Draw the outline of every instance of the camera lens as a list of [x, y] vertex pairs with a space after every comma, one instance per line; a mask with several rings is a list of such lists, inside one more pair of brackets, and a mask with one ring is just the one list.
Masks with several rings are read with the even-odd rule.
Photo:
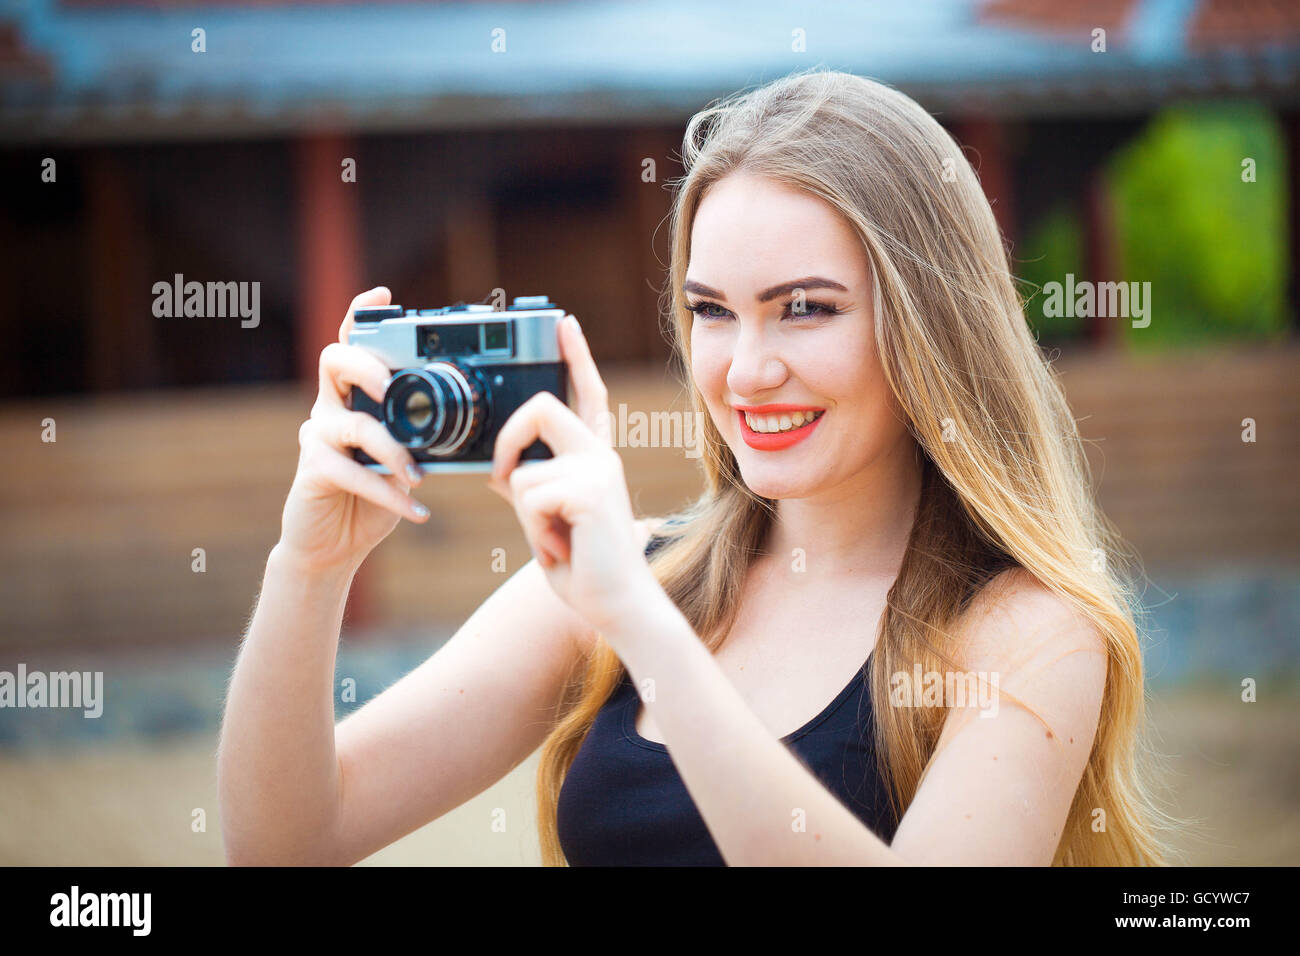
[[410, 448], [426, 448], [435, 438], [446, 416], [445, 406], [439, 382], [422, 369], [404, 371], [393, 378], [386, 393], [384, 404], [385, 421], [391, 434], [402, 444]]
[[428, 392], [421, 390], [413, 389], [408, 393], [403, 409], [406, 421], [413, 432], [425, 429], [433, 421], [434, 413], [432, 399]]
[[392, 379], [384, 399], [384, 418], [391, 434], [403, 445], [412, 449], [425, 449], [430, 454], [442, 456], [452, 455], [464, 447], [481, 426], [484, 405], [475, 375], [450, 362], [436, 362], [422, 368], [405, 370]]

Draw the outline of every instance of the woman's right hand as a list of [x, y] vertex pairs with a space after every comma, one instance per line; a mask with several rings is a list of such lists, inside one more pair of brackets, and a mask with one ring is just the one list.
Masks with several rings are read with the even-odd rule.
[[[300, 456], [297, 470], [284, 510], [279, 548], [302, 566], [323, 569], [356, 568], [376, 545], [391, 532], [402, 516], [421, 524], [430, 516], [428, 510], [407, 493], [423, 477], [410, 453], [393, 438], [381, 421], [364, 412], [350, 410], [345, 403], [354, 384], [381, 404], [391, 374], [382, 361], [360, 347], [346, 344], [352, 327], [355, 307], [390, 305], [391, 292], [381, 286], [355, 297], [340, 327], [339, 342], [328, 345], [321, 353], [319, 391], [310, 416], [299, 430]], [[381, 475], [353, 459], [351, 449], [358, 448], [390, 469], [391, 475]]]

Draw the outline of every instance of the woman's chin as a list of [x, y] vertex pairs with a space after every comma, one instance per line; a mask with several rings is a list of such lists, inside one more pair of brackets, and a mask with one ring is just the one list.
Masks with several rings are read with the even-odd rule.
[[747, 465], [742, 463], [740, 467], [741, 478], [752, 492], [760, 497], [771, 500], [806, 497], [811, 493], [817, 483], [799, 469], [795, 469], [788, 466], [766, 465]]

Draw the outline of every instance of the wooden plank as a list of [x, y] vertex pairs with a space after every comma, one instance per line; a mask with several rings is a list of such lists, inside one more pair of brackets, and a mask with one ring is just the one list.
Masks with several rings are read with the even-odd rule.
[[[16, 402], [0, 407], [0, 433], [11, 469], [0, 487], [0, 607], [0, 652], [10, 656], [23, 647], [216, 642], [233, 647], [252, 607], [267, 552], [278, 536], [280, 514], [297, 459], [297, 427], [310, 410], [311, 391], [297, 386], [263, 386]], [[1082, 420], [1101, 503], [1149, 565], [1236, 562], [1300, 565], [1300, 514], [1294, 477], [1300, 464], [1300, 349], [1289, 347], [1253, 352], [1147, 357], [1078, 355], [1060, 360], [1075, 414]], [[441, 476], [418, 491], [435, 515], [425, 527], [403, 523], [368, 561], [377, 624], [433, 630], [463, 620], [505, 577], [492, 566], [493, 547], [504, 549], [507, 575], [528, 559], [526, 544], [510, 509], [475, 476]], [[637, 513], [664, 514], [694, 499], [702, 487], [698, 462], [675, 448], [623, 448], [622, 452]], [[622, 403], [631, 411], [688, 410], [687, 393], [662, 368], [601, 362], [615, 412]], [[1249, 407], [1259, 422], [1259, 442], [1240, 442], [1240, 407]], [[47, 416], [58, 421], [58, 443], [40, 442], [40, 422]], [[207, 571], [194, 574], [189, 554], [197, 546], [207, 550]]]

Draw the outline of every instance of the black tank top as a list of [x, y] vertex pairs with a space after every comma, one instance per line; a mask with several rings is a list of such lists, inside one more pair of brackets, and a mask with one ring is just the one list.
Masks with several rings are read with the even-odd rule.
[[[572, 866], [721, 866], [725, 863], [663, 744], [642, 738], [634, 728], [640, 698], [627, 672], [599, 712], [564, 779], [557, 805], [558, 838], [566, 858]], [[858, 819], [889, 844], [896, 828], [885, 789], [876, 771], [871, 700], [867, 678], [871, 656], [853, 679], [820, 714], [781, 741]], [[652, 538], [646, 552], [648, 556], [666, 539]]]

